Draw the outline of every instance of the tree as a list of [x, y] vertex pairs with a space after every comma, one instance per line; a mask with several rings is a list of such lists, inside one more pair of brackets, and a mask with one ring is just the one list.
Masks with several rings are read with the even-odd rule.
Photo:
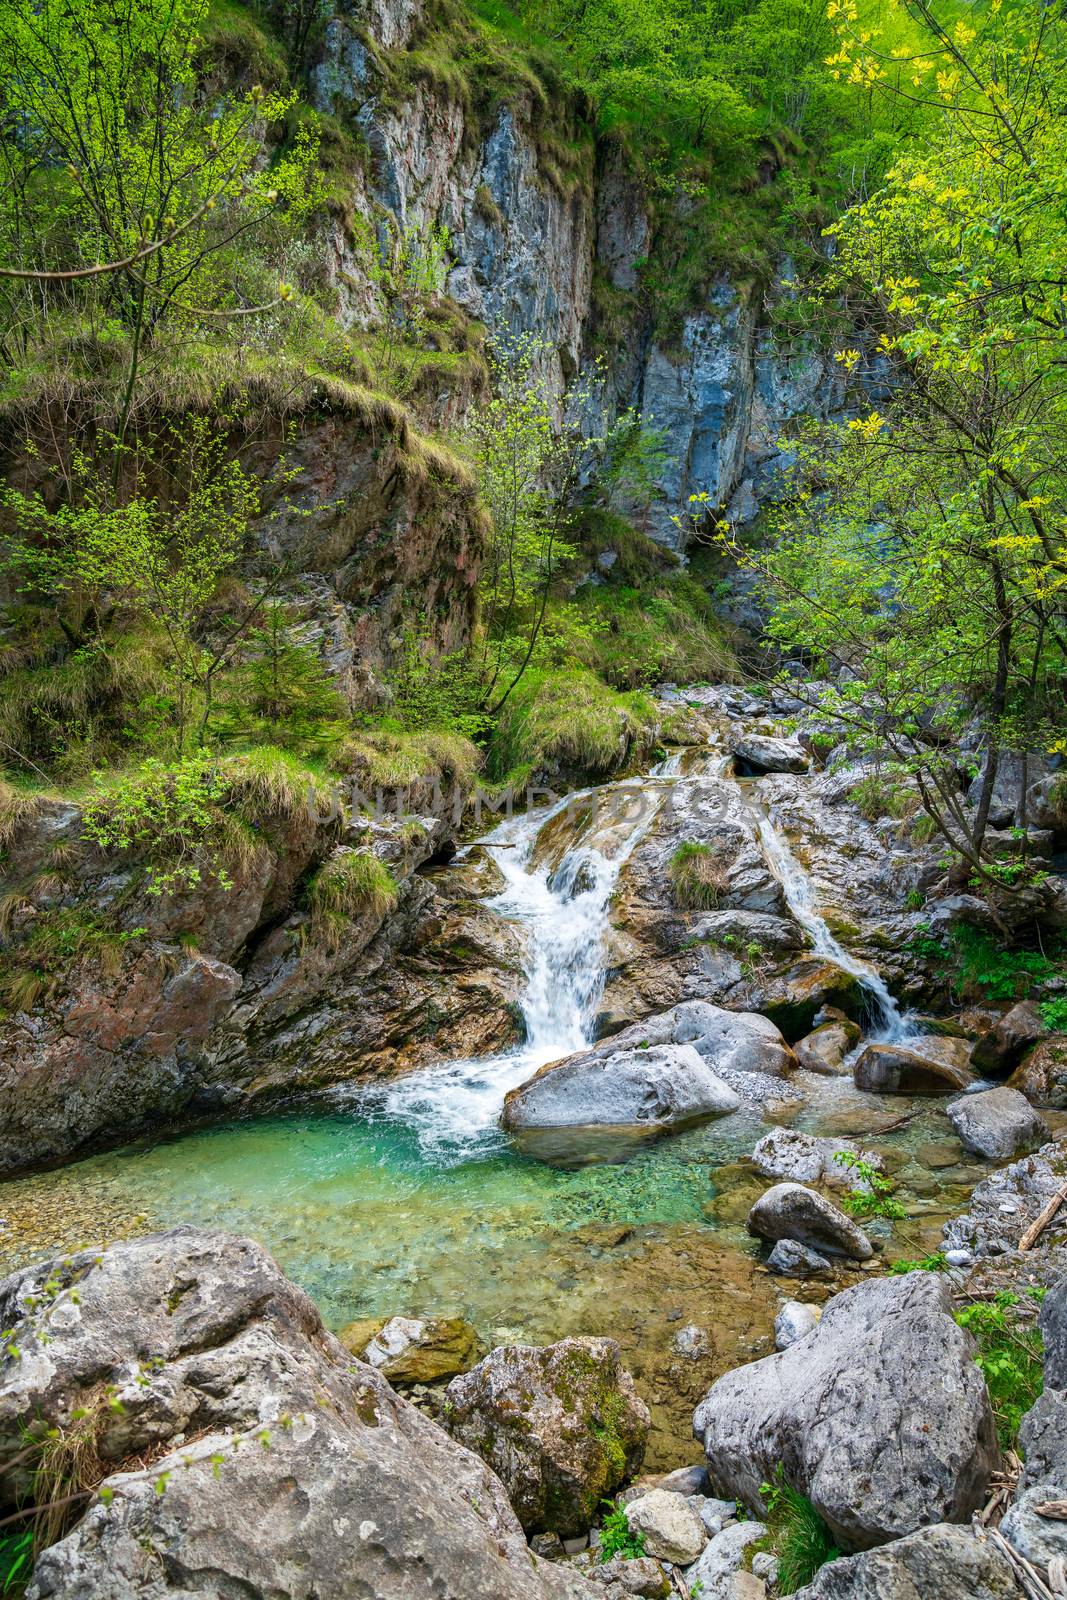
[[[880, 409], [807, 435], [769, 549], [753, 553], [725, 526], [719, 533], [738, 558], [761, 569], [775, 598], [772, 634], [850, 669], [832, 710], [871, 743], [887, 745], [915, 777], [924, 806], [954, 851], [987, 883], [1018, 875], [988, 859], [986, 836], [995, 777], [1006, 750], [1064, 748], [1062, 710], [1067, 679], [1067, 279], [1067, 177], [1061, 131], [1067, 96], [1067, 30], [1059, 13], [1032, 0], [999, 0], [973, 21], [942, 22], [926, 0], [912, 0], [907, 10], [921, 33], [914, 49], [886, 48], [858, 29], [853, 0], [830, 0], [840, 31], [832, 70], [861, 90], [922, 101], [926, 119], [875, 193], [828, 230], [836, 246], [825, 297], [860, 320], [893, 375]], [[958, 789], [958, 734], [977, 711], [984, 721], [986, 746], [977, 801], [967, 806]], [[863, 370], [861, 352], [844, 347], [837, 357], [850, 378]]]
[[[289, 149], [264, 160], [265, 132], [284, 118], [296, 98], [253, 89], [244, 97], [207, 96], [199, 83], [198, 56], [207, 0], [12, 0], [0, 8], [0, 175], [0, 258], [7, 274], [3, 340], [25, 349], [38, 320], [102, 318], [121, 329], [129, 343], [116, 439], [123, 446], [143, 349], [166, 321], [215, 319], [261, 310], [262, 270], [254, 252], [280, 216], [296, 222], [319, 202], [319, 186], [310, 178], [316, 140], [304, 123]], [[269, 303], [291, 292], [281, 284]]]

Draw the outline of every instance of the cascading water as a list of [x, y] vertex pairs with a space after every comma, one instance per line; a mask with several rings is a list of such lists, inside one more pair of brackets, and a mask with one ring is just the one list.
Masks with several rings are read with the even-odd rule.
[[809, 875], [795, 857], [783, 832], [776, 828], [765, 812], [758, 813], [759, 831], [767, 859], [781, 883], [786, 900], [794, 917], [810, 935], [815, 953], [829, 958], [857, 979], [868, 997], [872, 1022], [871, 1037], [881, 1042], [903, 1039], [915, 1031], [910, 1019], [902, 1015], [896, 1001], [878, 972], [872, 967], [849, 954], [834, 936], [816, 906], [814, 886]]
[[[498, 1122], [505, 1095], [548, 1062], [579, 1051], [592, 1043], [597, 1007], [605, 982], [604, 938], [609, 902], [622, 865], [646, 831], [659, 805], [659, 792], [653, 787], [620, 784], [502, 824], [483, 842], [502, 871], [507, 886], [487, 904], [494, 911], [521, 924], [526, 935], [526, 989], [521, 1003], [526, 1034], [523, 1045], [497, 1056], [452, 1061], [406, 1077], [365, 1098], [368, 1111], [405, 1121], [416, 1129], [424, 1151], [439, 1160], [460, 1159], [495, 1148], [499, 1142]], [[539, 836], [569, 805], [584, 821], [583, 831], [600, 841], [573, 844], [558, 862], [535, 858]], [[603, 808], [607, 801], [611, 824], [600, 833], [590, 824], [588, 805]]]

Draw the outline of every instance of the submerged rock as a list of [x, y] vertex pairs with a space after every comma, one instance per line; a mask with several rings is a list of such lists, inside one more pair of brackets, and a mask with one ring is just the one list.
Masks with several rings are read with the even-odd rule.
[[346, 1600], [354, 1594], [465, 1600], [478, 1593], [506, 1600], [589, 1600], [597, 1594], [575, 1572], [534, 1561], [501, 1484], [486, 1465], [392, 1391], [379, 1372], [354, 1360], [324, 1328], [315, 1306], [253, 1241], [188, 1227], [29, 1268], [0, 1283], [0, 1322], [8, 1331], [0, 1375], [0, 1495], [5, 1507], [28, 1488], [32, 1460], [12, 1465], [25, 1448], [25, 1424], [89, 1429], [105, 1476], [71, 1531], [37, 1558], [28, 1594], [36, 1600], [149, 1600], [192, 1594], [274, 1600], [278, 1596]]
[[433, 1382], [458, 1375], [474, 1365], [480, 1353], [477, 1334], [469, 1323], [459, 1318], [416, 1319], [394, 1316], [365, 1344], [362, 1357], [393, 1384], [408, 1385]]
[[855, 1062], [853, 1076], [857, 1088], [880, 1093], [923, 1096], [945, 1095], [960, 1091], [977, 1080], [967, 1064], [971, 1048], [966, 1041], [949, 1038], [924, 1037], [920, 1043], [871, 1043], [864, 1048]]
[[1008, 1086], [1017, 1090], [1035, 1105], [1050, 1109], [1067, 1110], [1067, 1035], [1059, 1034], [1043, 1040], [1027, 1053], [1008, 1081]]
[[972, 1152], [993, 1159], [1008, 1159], [1048, 1138], [1048, 1124], [1023, 1095], [1006, 1085], [996, 1088], [962, 1096], [946, 1105], [946, 1113], [963, 1145]]
[[769, 1189], [750, 1210], [747, 1225], [750, 1233], [770, 1241], [789, 1239], [827, 1254], [847, 1256], [860, 1261], [869, 1259], [874, 1253], [870, 1240], [852, 1220], [824, 1197], [798, 1183], [784, 1182]]
[[663, 1129], [733, 1112], [742, 1104], [739, 1097], [712, 1069], [694, 1047], [685, 1044], [649, 1045], [646, 1049], [592, 1049], [547, 1065], [506, 1097], [502, 1118], [505, 1129], [521, 1135], [523, 1129], [636, 1125]]
[[526, 1531], [555, 1531], [565, 1538], [587, 1531], [601, 1503], [640, 1468], [651, 1421], [648, 1410], [636, 1394], [630, 1375], [621, 1367], [618, 1344], [607, 1338], [570, 1338], [542, 1348], [521, 1345], [499, 1346], [470, 1372], [451, 1381], [445, 1393], [445, 1418], [452, 1437], [480, 1455], [501, 1478], [516, 1513]]
[[827, 1301], [818, 1327], [792, 1348], [728, 1373], [714, 1384], [694, 1415], [694, 1432], [705, 1448], [712, 1487], [718, 1493], [739, 1498], [756, 1514], [762, 1505], [760, 1487], [781, 1467], [787, 1482], [809, 1498], [844, 1549], [861, 1549], [904, 1536], [928, 1522], [965, 1519], [983, 1503], [999, 1454], [986, 1386], [973, 1360], [973, 1341], [953, 1320], [950, 1288], [933, 1274], [914, 1272], [898, 1278], [873, 1279], [858, 1284]]
[[1017, 1600], [1021, 1594], [1007, 1560], [986, 1540], [968, 1528], [938, 1522], [883, 1547], [823, 1565], [812, 1583], [795, 1592], [793, 1600], [921, 1600]]

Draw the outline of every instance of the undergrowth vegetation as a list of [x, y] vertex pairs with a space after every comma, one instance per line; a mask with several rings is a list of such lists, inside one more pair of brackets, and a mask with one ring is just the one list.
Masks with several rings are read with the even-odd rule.
[[[1033, 1307], [1025, 1316], [1023, 1300], [1011, 1290], [1000, 1290], [990, 1301], [977, 1301], [955, 1313], [956, 1321], [973, 1335], [977, 1345], [976, 1361], [986, 1381], [1002, 1446], [1007, 1449], [1015, 1446], [1022, 1418], [1040, 1396], [1043, 1386], [1043, 1339], [1033, 1317]], [[1045, 1290], [1035, 1289], [1027, 1291], [1032, 1300], [1041, 1300]]]
[[702, 843], [689, 841], [678, 845], [672, 856], [667, 870], [675, 902], [680, 908], [690, 910], [717, 909], [729, 887], [725, 870], [712, 848]]
[[835, 1544], [831, 1532], [808, 1498], [788, 1483], [779, 1464], [772, 1482], [761, 1484], [761, 1493], [766, 1509], [767, 1536], [755, 1547], [771, 1551], [778, 1564], [776, 1590], [782, 1596], [791, 1595], [811, 1582], [820, 1568], [843, 1554]]

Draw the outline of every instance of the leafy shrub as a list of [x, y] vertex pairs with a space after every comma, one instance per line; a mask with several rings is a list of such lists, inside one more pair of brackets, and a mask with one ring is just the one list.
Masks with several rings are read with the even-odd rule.
[[1016, 1000], [1026, 996], [1034, 984], [1050, 977], [1054, 971], [1053, 963], [1039, 950], [1008, 950], [997, 944], [989, 934], [965, 923], [953, 931], [950, 937], [957, 968], [953, 988], [959, 995], [973, 995], [992, 1000]]
[[920, 1259], [899, 1258], [886, 1268], [889, 1275], [900, 1275], [919, 1270], [933, 1272], [943, 1271], [947, 1264], [944, 1252], [939, 1251]]
[[710, 847], [702, 843], [685, 842], [676, 849], [670, 861], [669, 876], [676, 905], [684, 909], [714, 909], [719, 906], [728, 888], [728, 880], [724, 867], [716, 858]]
[[777, 1593], [789, 1596], [811, 1582], [818, 1570], [841, 1555], [826, 1524], [806, 1497], [785, 1481], [782, 1465], [778, 1465], [773, 1483], [763, 1483], [760, 1490], [766, 1505], [766, 1520], [769, 1532], [766, 1545], [774, 1554], [778, 1563]]
[[1038, 1008], [1043, 1022], [1047, 1028], [1053, 1031], [1067, 1031], [1067, 995], [1060, 995], [1041, 1003]]
[[919, 807], [919, 797], [912, 788], [898, 778], [876, 772], [864, 776], [849, 790], [849, 797], [866, 819], [873, 822], [885, 817], [904, 819], [913, 816]]
[[853, 1217], [862, 1218], [877, 1216], [892, 1219], [902, 1219], [908, 1214], [903, 1205], [892, 1197], [894, 1185], [891, 1180], [854, 1152], [842, 1150], [835, 1153], [834, 1161], [852, 1172], [858, 1181], [855, 1187], [842, 1197], [841, 1204]]
[[603, 1505], [609, 1507], [603, 1519], [598, 1554], [599, 1561], [604, 1564], [616, 1555], [620, 1555], [625, 1559], [635, 1559], [645, 1555], [645, 1536], [642, 1532], [631, 1529], [623, 1507], [604, 1500]]
[[976, 1302], [955, 1313], [956, 1322], [973, 1335], [978, 1345], [977, 1363], [985, 1378], [1002, 1445], [1009, 1449], [1015, 1444], [1021, 1419], [1041, 1394], [1043, 1386], [1043, 1341], [1039, 1328], [1023, 1319], [1016, 1309], [1020, 1303], [1019, 1297], [1010, 1291], [1002, 1290], [989, 1302]]

